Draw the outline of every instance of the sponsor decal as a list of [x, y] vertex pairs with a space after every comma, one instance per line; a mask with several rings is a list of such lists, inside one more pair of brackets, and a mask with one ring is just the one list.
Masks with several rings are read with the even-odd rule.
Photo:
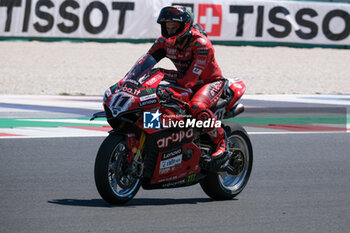
[[141, 107], [154, 104], [158, 102], [158, 100], [156, 99], [152, 99], [145, 101], [141, 102], [137, 105], [139, 105], [139, 107]]
[[235, 83], [233, 85], [236, 87], [241, 89], [243, 87], [239, 84]]
[[207, 33], [208, 36], [219, 36], [221, 35], [222, 15], [222, 7], [221, 5], [207, 4], [199, 4], [198, 7], [198, 21], [199, 23]]
[[206, 40], [204, 38], [201, 38], [197, 39], [197, 42], [202, 45], [205, 45], [206, 44]]
[[[321, 42], [325, 42], [325, 39], [332, 41], [339, 41], [348, 38], [350, 29], [349, 12], [337, 9], [336, 10], [337, 5], [322, 5], [312, 4], [304, 8], [299, 4], [295, 4], [291, 3], [284, 6], [277, 6], [268, 4], [256, 6], [252, 5], [230, 5], [230, 14], [237, 14], [238, 17], [235, 37], [245, 37], [245, 34], [250, 34], [255, 32], [255, 38], [268, 37], [270, 36], [278, 39], [291, 37], [293, 42], [306, 42], [310, 41], [316, 37]], [[245, 30], [245, 20], [249, 22], [256, 21], [255, 29]], [[335, 20], [343, 21], [342, 23], [334, 24]], [[264, 19], [268, 14], [268, 20]], [[268, 27], [271, 23], [273, 27]], [[297, 39], [293, 34], [295, 32]]]
[[213, 97], [217, 95], [220, 91], [223, 85], [223, 82], [221, 81], [217, 82], [216, 82], [210, 91], [211, 96]]
[[135, 80], [131, 79], [128, 79], [124, 82], [127, 83], [131, 83], [135, 85], [139, 85], [139, 82]]
[[202, 70], [195, 67], [192, 72], [195, 74], [200, 75], [202, 72]]
[[181, 185], [185, 185], [186, 183], [186, 179], [182, 179], [177, 181], [166, 183], [167, 184], [162, 184], [162, 187], [165, 188], [173, 187]]
[[155, 93], [153, 94], [140, 97], [140, 99], [141, 101], [145, 101], [150, 99], [157, 98], [157, 96]]
[[149, 80], [145, 83], [147, 86], [151, 86], [152, 85], [159, 80], [158, 77], [160, 76], [155, 76], [157, 77], [154, 77]]
[[195, 182], [196, 174], [192, 174], [187, 177], [187, 182], [185, 183], [190, 184], [191, 184]]
[[[220, 41], [257, 41], [298, 43], [307, 44], [342, 45], [349, 46], [350, 34], [350, 5], [343, 3], [325, 3], [321, 4], [312, 2], [302, 3], [291, 1], [286, 1], [281, 4], [276, 4], [271, 1], [260, 1], [238, 2], [231, 0], [214, 4], [203, 4], [196, 1], [180, 4], [190, 7], [197, 17], [196, 21], [206, 30], [208, 36]], [[35, 1], [31, 0], [24, 1], [18, 0], [0, 0], [0, 37], [72, 38], [93, 39], [129, 39], [127, 38], [142, 39], [155, 37], [148, 22], [156, 20], [155, 15], [159, 15], [159, 8], [141, 1], [104, 1], [98, 0], [94, 1], [80, 0], [40, 0]], [[151, 12], [142, 20], [134, 20], [135, 16], [142, 15], [142, 12]], [[165, 43], [164, 38], [160, 37], [156, 43]], [[135, 38], [135, 31], [141, 32]]]
[[141, 92], [138, 88], [128, 85], [124, 85], [126, 86], [123, 86], [122, 91], [126, 92], [132, 95], [138, 96]]
[[179, 176], [170, 176], [172, 177], [168, 177], [163, 179], [158, 180], [158, 183], [168, 182], [176, 180], [180, 178]]
[[182, 153], [182, 149], [181, 148], [170, 152], [164, 153], [163, 152], [162, 156], [163, 161], [164, 159], [168, 159], [178, 155]]
[[202, 55], [199, 55], [197, 58], [195, 63], [197, 64], [195, 65], [205, 66], [207, 62], [207, 57]]
[[[53, 37], [61, 35], [67, 35], [71, 34], [80, 35], [81, 32], [95, 35], [112, 28], [108, 28], [108, 21], [113, 18], [115, 30], [118, 35], [124, 34], [125, 23], [128, 15], [135, 10], [135, 2], [122, 2], [116, 1], [112, 2], [96, 1], [82, 1], [72, 0], [68, 1], [58, 0], [54, 1], [50, 0], [46, 1], [33, 1], [29, 0], [25, 1], [4, 1], [0, 0], [0, 7], [1, 13], [8, 12], [2, 21], [6, 24], [0, 26], [4, 28], [4, 32], [15, 32], [15, 36], [29, 36], [46, 33], [50, 33]], [[3, 6], [7, 8], [5, 11], [2, 11]], [[96, 15], [98, 15], [99, 20], [96, 20]], [[0, 35], [3, 31], [3, 29], [0, 29]]]
[[[181, 168], [181, 164], [176, 164], [175, 166], [162, 169], [159, 170], [159, 174], [161, 175], [166, 174], [172, 172], [173, 172], [177, 169]], [[181, 178], [185, 176], [183, 175], [180, 177], [179, 175], [179, 178]]]
[[160, 125], [160, 120], [161, 112], [160, 114], [158, 109], [156, 112], [144, 112], [143, 119], [143, 127], [146, 129], [160, 129], [161, 123]]
[[203, 49], [199, 49], [198, 51], [197, 49], [197, 54], [200, 55], [208, 55], [209, 51], [206, 49], [207, 50]]
[[201, 42], [200, 44], [197, 40], [197, 43], [196, 41], [194, 45], [197, 47], [201, 46]]
[[177, 50], [176, 49], [168, 48], [167, 49], [167, 54], [172, 54], [172, 55], [176, 54]]
[[193, 137], [193, 129], [190, 129], [186, 131], [182, 130], [178, 132], [174, 133], [173, 132], [170, 136], [162, 138], [157, 141], [157, 144], [158, 148], [165, 148], [169, 146], [169, 144], [174, 143], [178, 143], [182, 142], [183, 139], [189, 139]]
[[169, 167], [173, 167], [178, 164], [181, 164], [182, 158], [182, 154], [181, 154], [177, 156], [166, 160], [161, 161], [160, 164], [160, 169], [169, 168]]
[[163, 168], [165, 169], [160, 169], [159, 172], [159, 174], [162, 174], [160, 175], [165, 174], [170, 172], [170, 168]]

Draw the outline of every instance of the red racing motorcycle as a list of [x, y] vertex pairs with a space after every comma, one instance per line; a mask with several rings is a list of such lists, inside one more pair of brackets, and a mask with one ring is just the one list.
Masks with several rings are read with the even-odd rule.
[[[199, 183], [206, 194], [216, 200], [225, 200], [232, 199], [242, 191], [247, 183], [252, 169], [253, 153], [251, 142], [245, 130], [239, 125], [231, 121], [221, 121], [224, 119], [231, 118], [243, 112], [245, 107], [238, 102], [245, 90], [245, 84], [239, 79], [225, 81], [225, 89], [218, 103], [211, 108], [218, 120], [214, 122], [211, 118], [203, 122], [197, 121], [187, 114], [188, 104], [193, 90], [180, 87], [164, 80], [164, 75], [161, 69], [154, 69], [155, 59], [150, 55], [145, 55], [139, 59], [125, 77], [105, 92], [103, 104], [104, 111], [93, 114], [92, 120], [99, 117], [106, 117], [108, 122], [113, 129], [102, 143], [96, 156], [94, 172], [96, 186], [99, 193], [104, 200], [111, 204], [122, 204], [131, 200], [136, 194], [141, 186], [145, 190], [182, 187]], [[205, 161], [209, 159], [212, 152], [213, 143], [203, 127], [222, 127], [225, 131], [227, 149], [224, 164], [219, 168], [210, 168]]]

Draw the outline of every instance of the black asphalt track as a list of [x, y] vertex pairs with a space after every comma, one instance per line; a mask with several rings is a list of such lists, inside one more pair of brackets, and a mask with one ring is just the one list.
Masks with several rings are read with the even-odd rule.
[[134, 199], [123, 207], [111, 207], [101, 199], [94, 185], [93, 171], [95, 155], [103, 138], [6, 139], [0, 139], [0, 233], [39, 232], [159, 232], [240, 232], [278, 233], [285, 232], [346, 233], [350, 228], [350, 155], [350, 134], [341, 132], [337, 133], [263, 135], [251, 135], [254, 151], [254, 165], [250, 181], [243, 192], [234, 200], [219, 202], [210, 200], [198, 185], [185, 188], [147, 191], [141, 189]]

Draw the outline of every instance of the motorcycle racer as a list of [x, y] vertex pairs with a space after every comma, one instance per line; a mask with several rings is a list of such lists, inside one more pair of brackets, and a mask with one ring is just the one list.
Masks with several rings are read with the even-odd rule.
[[[177, 70], [168, 70], [162, 69], [166, 80], [182, 87], [191, 88], [194, 93], [189, 103], [189, 110], [191, 115], [198, 120], [204, 121], [210, 118], [216, 120], [215, 116], [210, 109], [212, 106], [216, 105], [224, 89], [225, 80], [214, 56], [214, 49], [211, 42], [201, 30], [200, 25], [193, 25], [193, 15], [191, 11], [183, 6], [169, 6], [163, 8], [160, 12], [157, 22], [161, 25], [161, 35], [155, 42], [148, 52], [158, 62], [165, 57], [169, 58], [174, 64]], [[207, 133], [211, 138], [214, 144], [214, 149], [209, 160], [211, 166], [218, 167], [224, 162], [226, 147], [224, 130], [221, 128], [209, 128], [205, 129]]]

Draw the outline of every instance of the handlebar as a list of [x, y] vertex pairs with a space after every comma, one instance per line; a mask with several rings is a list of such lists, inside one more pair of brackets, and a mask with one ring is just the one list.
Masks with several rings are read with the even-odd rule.
[[179, 99], [175, 98], [171, 96], [170, 100], [174, 102], [182, 105], [186, 107], [187, 108], [189, 108], [189, 104]]
[[172, 102], [185, 106], [187, 108], [189, 108], [189, 104], [181, 100], [174, 97], [173, 98], [174, 93], [166, 88], [158, 87], [157, 90], [157, 95], [161, 101], [163, 100], [164, 102], [162, 103]]

